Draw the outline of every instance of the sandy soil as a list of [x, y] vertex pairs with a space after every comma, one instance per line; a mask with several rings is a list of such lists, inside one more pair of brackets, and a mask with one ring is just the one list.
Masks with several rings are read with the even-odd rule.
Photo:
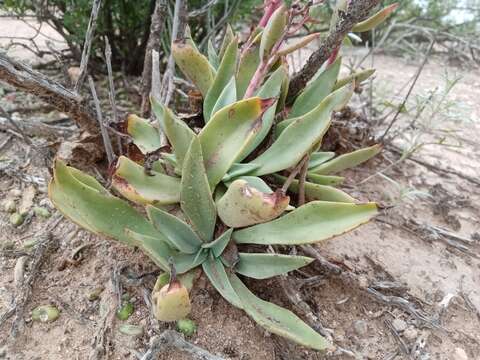
[[[327, 258], [350, 270], [368, 285], [388, 281], [403, 285], [392, 290], [380, 290], [387, 295], [397, 295], [410, 301], [416, 309], [440, 326], [433, 328], [428, 322], [419, 320], [404, 308], [375, 301], [363, 290], [339, 278], [319, 273], [318, 282], [303, 287], [302, 273], [293, 273], [290, 280], [332, 334], [336, 344], [350, 351], [359, 359], [479, 359], [480, 341], [480, 186], [471, 181], [408, 160], [384, 172], [397, 183], [394, 184], [379, 175], [361, 184], [366, 178], [399, 157], [386, 151], [384, 157], [372, 161], [349, 174], [346, 190], [360, 199], [370, 199], [395, 206], [376, 220], [348, 234], [318, 245], [319, 251]], [[52, 231], [56, 244], [48, 253], [34, 284], [25, 315], [26, 323], [15, 339], [10, 336], [11, 319], [0, 325], [0, 359], [87, 359], [91, 353], [94, 337], [102, 323], [103, 305], [110, 300], [111, 278], [113, 270], [126, 266], [122, 278], [123, 293], [128, 295], [136, 310], [127, 323], [142, 325], [147, 330], [143, 336], [134, 338], [121, 334], [118, 329], [123, 322], [118, 320], [105, 336], [111, 359], [134, 359], [148, 347], [150, 335], [172, 326], [168, 324], [151, 324], [143, 296], [153, 287], [155, 266], [139, 252], [83, 232], [63, 219]], [[350, 355], [326, 355], [306, 350], [265, 332], [242, 312], [231, 307], [201, 279], [193, 294], [193, 319], [198, 323], [198, 331], [189, 341], [227, 359], [263, 360], [278, 359], [351, 359]], [[450, 68], [438, 62], [431, 62], [426, 67], [415, 90], [418, 95], [443, 84], [442, 74], [445, 69], [462, 74], [463, 78], [450, 94], [460, 109], [465, 109], [472, 121], [453, 121], [441, 114], [442, 128], [455, 130], [456, 138], [461, 140], [461, 147], [429, 145], [414, 155], [415, 159], [477, 179], [480, 162], [480, 105], [480, 72]], [[13, 136], [0, 152], [0, 198], [11, 197], [21, 202], [33, 180], [36, 191], [34, 203], [47, 206], [45, 182], [50, 177], [31, 148]], [[8, 310], [19, 291], [14, 281], [15, 265], [19, 256], [32, 254], [32, 249], [25, 249], [25, 244], [40, 237], [53, 220], [32, 216], [31, 209], [26, 223], [17, 229], [10, 225], [7, 212], [0, 212], [0, 316]], [[375, 62], [377, 70], [375, 84], [382, 92], [377, 97], [398, 101], [393, 95], [415, 72], [418, 65], [396, 58], [377, 56]], [[294, 309], [275, 279], [250, 284], [258, 295], [288, 308]], [[62, 310], [59, 319], [49, 325], [30, 321], [30, 311], [37, 305], [53, 303]], [[459, 250], [444, 239], [411, 224], [411, 219], [422, 225], [437, 226], [467, 239], [468, 252]], [[2, 105], [6, 107], [21, 106], [28, 98], [5, 87], [0, 89]], [[166, 349], [160, 359], [191, 359], [189, 355]], [[399, 198], [410, 187], [430, 196], [415, 199]], [[81, 245], [88, 245], [74, 264], [65, 263]], [[106, 288], [95, 301], [87, 298], [98, 287]], [[0, 132], [0, 144], [7, 139], [10, 133]], [[393, 322], [398, 338], [388, 327]], [[16, 113], [18, 120], [32, 117]], [[305, 270], [315, 274], [315, 265]], [[54, 111], [44, 117], [59, 116]], [[8, 173], [7, 169], [15, 169], [16, 174]]]

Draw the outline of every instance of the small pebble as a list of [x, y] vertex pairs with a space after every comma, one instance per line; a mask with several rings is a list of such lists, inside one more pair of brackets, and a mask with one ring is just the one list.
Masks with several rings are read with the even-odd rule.
[[37, 217], [49, 218], [51, 215], [49, 211], [45, 208], [37, 206], [36, 205], [33, 209], [34, 213]]
[[456, 348], [454, 354], [454, 359], [452, 360], [468, 360], [468, 356], [464, 349], [460, 348]]
[[407, 324], [404, 320], [400, 319], [396, 318], [398, 319], [393, 320], [392, 324], [394, 329], [398, 332], [402, 332], [407, 328]]
[[119, 326], [119, 331], [123, 334], [135, 337], [139, 337], [143, 335], [144, 331], [144, 328], [141, 326], [134, 325], [128, 324], [123, 324]]
[[59, 318], [60, 313], [58, 309], [54, 306], [52, 305], [42, 305], [32, 310], [32, 320], [46, 323], [47, 322], [52, 322]]
[[197, 330], [197, 326], [195, 322], [189, 319], [183, 319], [177, 321], [176, 328], [178, 331], [188, 337], [193, 335], [196, 331]]
[[96, 288], [87, 295], [87, 299], [90, 301], [94, 301], [100, 298], [100, 294], [103, 292], [104, 288], [105, 287], [101, 286]]
[[353, 328], [356, 334], [360, 336], [363, 336], [367, 334], [368, 330], [368, 325], [366, 321], [362, 320], [358, 320], [353, 323]]
[[22, 191], [18, 189], [13, 189], [9, 191], [9, 194], [14, 197], [20, 197], [22, 195]]
[[413, 327], [408, 327], [403, 333], [403, 335], [407, 340], [411, 341], [415, 340], [418, 336], [418, 331]]
[[16, 227], [21, 226], [24, 221], [24, 217], [18, 213], [13, 213], [10, 217], [9, 219], [11, 224]]
[[134, 307], [132, 303], [127, 301], [128, 302], [124, 302], [120, 309], [119, 308], [116, 314], [116, 315], [119, 320], [126, 320], [132, 315], [134, 311]]
[[6, 358], [7, 352], [6, 347], [1, 347], [0, 350], [0, 359]]
[[3, 207], [4, 211], [8, 212], [9, 213], [14, 213], [16, 210], [16, 204], [14, 200], [12, 199], [8, 199], [3, 202]]

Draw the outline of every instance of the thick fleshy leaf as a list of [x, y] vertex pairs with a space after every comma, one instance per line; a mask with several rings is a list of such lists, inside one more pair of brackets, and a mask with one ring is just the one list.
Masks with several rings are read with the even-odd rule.
[[328, 185], [332, 186], [341, 184], [344, 180], [344, 177], [334, 176], [324, 175], [320, 175], [312, 173], [307, 173], [307, 178], [310, 182], [321, 185]]
[[370, 30], [374, 28], [379, 25], [387, 19], [391, 13], [397, 9], [399, 3], [394, 3], [384, 8], [366, 20], [356, 24], [352, 29], [353, 32], [365, 32]]
[[212, 116], [213, 110], [222, 92], [234, 76], [236, 68], [238, 51], [238, 40], [235, 36], [227, 47], [222, 59], [216, 75], [212, 85], [208, 91], [204, 100], [203, 107], [203, 113], [205, 122], [208, 122]]
[[264, 224], [257, 225], [244, 229], [233, 232], [233, 239], [240, 244], [246, 243], [253, 244], [271, 245], [278, 244], [294, 245], [318, 242], [346, 232], [368, 221], [377, 214], [377, 207], [375, 203], [343, 203], [320, 201], [315, 201], [306, 204], [285, 215], [280, 218]]
[[131, 114], [127, 118], [127, 132], [132, 138], [133, 143], [138, 147], [143, 154], [149, 153], [159, 149], [161, 147], [161, 143], [158, 129], [147, 120]]
[[321, 34], [322, 33], [313, 33], [305, 36], [298, 40], [293, 43], [283, 47], [278, 51], [277, 56], [284, 56], [304, 47], [314, 40], [319, 38]]
[[231, 284], [238, 295], [242, 300], [244, 311], [256, 321], [260, 325], [272, 333], [284, 337], [304, 346], [318, 350], [323, 350], [331, 346], [326, 339], [312, 329], [307, 325], [298, 317], [290, 311], [279, 306], [263, 300], [255, 296], [241, 281], [234, 273], [229, 276]]
[[237, 99], [235, 79], [233, 76], [224, 88], [217, 100], [213, 109], [211, 113], [212, 115], [214, 114], [223, 108], [235, 102]]
[[308, 169], [314, 168], [315, 167], [331, 159], [335, 156], [335, 152], [315, 152], [310, 155]]
[[209, 182], [212, 189], [219, 183], [235, 161], [239, 155], [252, 140], [255, 134], [260, 130], [262, 121], [261, 116], [272, 104], [274, 100], [270, 99], [265, 100], [258, 97], [254, 97], [246, 100], [242, 100], [228, 106], [217, 112], [200, 132], [199, 136]]
[[377, 144], [373, 146], [357, 150], [353, 152], [341, 155], [331, 160], [311, 169], [310, 168], [310, 172], [317, 174], [330, 174], [339, 172], [348, 168], [354, 167], [368, 160], [379, 153], [382, 149], [382, 146]]
[[[255, 136], [251, 143], [247, 146], [236, 161], [240, 162], [259, 146], [268, 134], [272, 126], [275, 117], [277, 101], [263, 114], [261, 128]], [[275, 98], [279, 97], [283, 80], [288, 77], [288, 70], [282, 65], [270, 76], [260, 88], [256, 95], [264, 99]]]
[[218, 69], [218, 67], [220, 63], [220, 61], [212, 42], [211, 37], [208, 41], [208, 47], [207, 51], [208, 59], [213, 68]]
[[208, 242], [212, 240], [216, 219], [216, 211], [207, 177], [202, 154], [202, 149], [199, 138], [195, 136], [190, 145], [184, 160], [181, 183], [181, 208], [196, 232], [204, 242]]
[[162, 269], [168, 272], [170, 271], [170, 261], [172, 261], [177, 274], [183, 274], [198, 266], [206, 259], [207, 253], [201, 249], [196, 254], [183, 254], [170, 247], [166, 238], [161, 233], [158, 238], [135, 232], [125, 228], [125, 233], [132, 241], [134, 245], [139, 247], [144, 253], [148, 255], [153, 262]]
[[173, 148], [177, 165], [181, 169], [183, 165], [183, 160], [190, 144], [195, 134], [188, 126], [186, 123], [176, 117], [170, 109], [157, 101], [152, 96], [151, 100], [152, 104], [152, 110], [159, 119], [161, 117], [163, 125], [163, 130]]
[[160, 232], [167, 238], [170, 245], [181, 252], [188, 254], [192, 254], [197, 252], [202, 244], [200, 239], [190, 227], [190, 226], [175, 216], [158, 208], [151, 206], [147, 206], [146, 210], [150, 220], [156, 229]]
[[222, 179], [223, 182], [227, 182], [239, 176], [245, 175], [259, 167], [255, 164], [234, 163], [230, 168], [228, 172]]
[[364, 81], [369, 78], [369, 77], [375, 73], [375, 69], [367, 69], [362, 71], [356, 72], [338, 80], [333, 88], [333, 90], [335, 90], [342, 87], [351, 82], [354, 80], [356, 84], [358, 84]]
[[[79, 171], [75, 170], [76, 176], [72, 175], [71, 168], [67, 166], [60, 160], [56, 160], [53, 172], [53, 178], [49, 184], [49, 198], [58, 210], [65, 216], [78, 225], [94, 233], [114, 238], [127, 244], [133, 243], [124, 232], [125, 227], [152, 236], [161, 236], [147, 220], [147, 219], [138, 212], [126, 202], [111, 195], [93, 178], [85, 174], [78, 176]], [[89, 183], [97, 184], [93, 187]], [[85, 181], [86, 177], [90, 179]]]
[[[288, 71], [282, 82], [281, 88], [280, 90], [279, 99], [277, 102], [276, 114], [284, 110], [288, 93], [290, 81]], [[288, 70], [288, 66], [286, 65], [286, 61], [282, 60], [284, 64], [287, 68]]]
[[[325, 201], [337, 202], [348, 203], [353, 203], [357, 201], [352, 197], [343, 191], [330, 186], [313, 183], [307, 181], [305, 184], [305, 196], [308, 201], [320, 200]], [[288, 190], [294, 193], [298, 193], [298, 180], [293, 180]], [[286, 179], [284, 176], [274, 175], [275, 179], [280, 181], [282, 184]]]
[[170, 271], [169, 259], [174, 255], [174, 251], [168, 244], [166, 240], [162, 234], [160, 237], [147, 235], [137, 232], [131, 230], [126, 228], [124, 232], [127, 237], [131, 240], [132, 244], [142, 249], [143, 252], [148, 255], [153, 262], [162, 269], [166, 271]]
[[[266, 184], [264, 180], [259, 177], [251, 176], [240, 176], [234, 179], [235, 180], [243, 180], [247, 182], [249, 186], [254, 188], [263, 193], [268, 194], [272, 194], [273, 190]], [[233, 181], [225, 183], [229, 187]]]
[[211, 255], [202, 265], [203, 269], [205, 273], [209, 279], [211, 283], [222, 296], [229, 302], [233, 305], [239, 308], [242, 308], [242, 303], [232, 286], [229, 279], [224, 266], [220, 259], [214, 258]]
[[258, 176], [277, 172], [288, 168], [297, 164], [307, 152], [309, 152], [315, 145], [319, 143], [330, 125], [332, 111], [344, 105], [350, 98], [352, 94], [352, 87], [344, 87], [331, 94], [326, 98], [314, 109], [308, 113], [298, 118], [285, 129], [274, 143], [262, 154], [250, 162], [261, 166], [251, 174]]
[[208, 251], [204, 249], [200, 249], [197, 253], [193, 254], [185, 254], [179, 253], [175, 256], [173, 258], [174, 263], [177, 271], [177, 273], [183, 273], [191, 270], [202, 264], [206, 260], [208, 255]]
[[234, 39], [235, 35], [232, 28], [230, 24], [227, 24], [225, 33], [220, 47], [219, 56], [220, 61], [224, 59], [223, 58], [226, 52], [229, 45], [232, 41]]
[[239, 253], [240, 260], [235, 267], [236, 272], [249, 277], [257, 279], [264, 279], [287, 273], [307, 265], [315, 259], [301, 256], [295, 256], [279, 254], [255, 253]]
[[256, 35], [256, 36], [249, 48], [243, 51], [239, 63], [238, 70], [236, 76], [237, 98], [239, 99], [243, 98], [250, 82], [252, 78], [260, 63], [259, 52], [260, 42], [261, 36], [261, 32]]
[[274, 193], [266, 194], [249, 185], [245, 180], [235, 180], [229, 187], [227, 191], [217, 204], [217, 208], [219, 217], [227, 226], [235, 228], [248, 226], [269, 221], [281, 215], [285, 210], [289, 203], [290, 198], [280, 191]]
[[260, 59], [268, 58], [273, 47], [282, 36], [286, 29], [286, 24], [288, 15], [286, 7], [282, 4], [272, 15], [269, 20], [262, 34], [260, 45], [260, 54], [259, 52]]
[[341, 64], [341, 58], [339, 57], [336, 61], [324, 70], [314, 77], [312, 81], [309, 82], [305, 88], [295, 100], [288, 118], [295, 118], [307, 113], [319, 105], [323, 99], [327, 97], [332, 91], [337, 79]]
[[146, 174], [145, 169], [140, 165], [123, 156], [118, 159], [115, 171], [112, 177], [112, 186], [126, 198], [136, 203], [144, 205], [149, 204], [167, 205], [180, 202], [180, 179], [153, 171], [151, 175]]
[[231, 237], [233, 230], [231, 227], [211, 243], [205, 244], [201, 247], [211, 249], [212, 254], [213, 252], [214, 257], [218, 257], [222, 255], [223, 252], [227, 246], [231, 238]]
[[180, 69], [194, 84], [199, 90], [204, 97], [212, 85], [215, 75], [215, 71], [210, 64], [205, 56], [200, 53], [197, 49], [187, 42], [178, 41], [173, 43], [172, 48], [172, 53], [176, 63]]
[[157, 320], [169, 322], [184, 319], [191, 312], [191, 305], [187, 288], [177, 281], [165, 285], [160, 289], [154, 288], [151, 298], [152, 298], [152, 304], [153, 312]]

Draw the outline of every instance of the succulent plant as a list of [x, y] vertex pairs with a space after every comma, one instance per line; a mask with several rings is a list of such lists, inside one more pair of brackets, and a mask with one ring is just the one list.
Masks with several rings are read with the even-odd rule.
[[[308, 11], [288, 8], [282, 5], [273, 10], [263, 27], [256, 28], [240, 50], [237, 38], [229, 27], [219, 52], [209, 43], [208, 56], [202, 55], [190, 37], [174, 43], [172, 49], [178, 67], [197, 88], [203, 97], [203, 129], [196, 131], [170, 109], [155, 99], [150, 99], [157, 123], [132, 115], [127, 118], [127, 131], [138, 150], [146, 156], [153, 152], [161, 156], [148, 171], [138, 162], [123, 156], [118, 159], [111, 180], [113, 188], [131, 202], [145, 207], [146, 217], [137, 207], [112, 195], [94, 178], [56, 159], [48, 194], [57, 209], [74, 222], [90, 231], [141, 249], [166, 273], [159, 278], [152, 295], [156, 315], [160, 320], [173, 321], [185, 318], [191, 307], [186, 281], [191, 283], [193, 271], [200, 267], [211, 283], [228, 302], [244, 311], [269, 331], [311, 348], [321, 350], [329, 347], [329, 342], [290, 311], [256, 297], [245, 285], [241, 277], [264, 279], [289, 272], [309, 264], [313, 259], [307, 257], [252, 251], [250, 245], [296, 245], [320, 242], [355, 228], [377, 215], [376, 203], [361, 203], [335, 186], [344, 180], [336, 174], [369, 159], [381, 150], [378, 145], [336, 157], [334, 153], [320, 150], [322, 139], [331, 124], [332, 113], [344, 107], [351, 97], [355, 84], [369, 77], [374, 71], [369, 70], [338, 80], [341, 58], [333, 56], [295, 99], [290, 110], [284, 105], [289, 79], [285, 55], [307, 44], [318, 36], [310, 35], [290, 46], [284, 46], [285, 36], [291, 28], [309, 19]], [[301, 165], [307, 169], [305, 182], [301, 182], [284, 173]], [[296, 207], [288, 194], [303, 191], [307, 202]], [[162, 146], [160, 132], [165, 133], [170, 146]], [[368, 23], [362, 25], [361, 30], [368, 28]]]

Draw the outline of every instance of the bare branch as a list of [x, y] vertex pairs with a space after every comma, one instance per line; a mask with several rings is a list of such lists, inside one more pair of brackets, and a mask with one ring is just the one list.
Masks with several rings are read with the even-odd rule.
[[[172, 29], [172, 34], [171, 43], [179, 39], [183, 38], [186, 25], [187, 15], [186, 0], [176, 0], [175, 5], [173, 22]], [[162, 83], [161, 98], [162, 101], [167, 107], [171, 99], [171, 96], [173, 92], [174, 86], [173, 82], [175, 69], [175, 64], [172, 52], [171, 52], [169, 57], [166, 71], [165, 71]]]
[[337, 22], [327, 36], [323, 41], [320, 46], [310, 57], [305, 65], [299, 72], [295, 74], [289, 86], [288, 101], [291, 102], [306, 85], [308, 81], [312, 78], [325, 61], [327, 60], [334, 50], [338, 48], [345, 37], [351, 30], [356, 23], [364, 20], [375, 6], [381, 2], [380, 0], [357, 0], [350, 1], [345, 12], [340, 12], [338, 18]]
[[160, 52], [161, 42], [161, 35], [164, 25], [164, 20], [167, 10], [167, 4], [166, 0], [156, 0], [155, 8], [151, 18], [150, 34], [146, 48], [142, 76], [142, 96], [141, 113], [145, 118], [149, 112], [149, 96], [150, 92], [153, 87], [152, 81], [152, 55], [153, 51]]
[[153, 337], [150, 341], [150, 347], [140, 360], [151, 360], [155, 359], [168, 347], [173, 347], [185, 352], [191, 354], [194, 359], [205, 360], [224, 360], [223, 358], [212, 354], [205, 350], [197, 346], [186, 341], [178, 332], [171, 330], [165, 330], [161, 335]]
[[379, 139], [380, 142], [383, 143], [386, 136], [392, 127], [396, 122], [400, 114], [404, 109], [406, 104], [419, 77], [425, 66], [435, 43], [435, 37], [431, 41], [423, 60], [417, 71], [417, 72], [409, 89], [401, 104], [398, 108], [394, 116], [381, 137]]
[[92, 109], [87, 104], [85, 100], [77, 93], [66, 88], [58, 82], [50, 79], [26, 65], [10, 58], [3, 54], [0, 54], [0, 79], [20, 90], [34, 95], [49, 104], [55, 107], [58, 111], [66, 113], [70, 115], [80, 128], [94, 134], [98, 134], [98, 129]]
[[99, 101], [97, 95], [93, 79], [90, 75], [88, 78], [89, 84], [96, 110], [97, 114], [97, 119], [99, 124], [102, 137], [106, 153], [109, 165], [111, 165], [113, 161], [114, 157], [114, 153], [112, 147], [111, 141], [107, 129], [103, 123], [103, 119]]
[[78, 92], [83, 83], [86, 75], [88, 63], [90, 55], [91, 47], [95, 31], [98, 14], [101, 4], [101, 0], [94, 0], [93, 4], [90, 18], [87, 30], [85, 37], [84, 47], [83, 48], [80, 66], [80, 74], [76, 83], [75, 82], [74, 91]]
[[[105, 39], [105, 56], [107, 67], [108, 76], [109, 84], [109, 98], [112, 109], [113, 118], [112, 121], [114, 124], [118, 124], [118, 114], [115, 97], [115, 89], [111, 62], [112, 50], [107, 36]], [[120, 136], [116, 135], [116, 139], [118, 147], [118, 155], [122, 155], [123, 152], [122, 147], [122, 141]]]

